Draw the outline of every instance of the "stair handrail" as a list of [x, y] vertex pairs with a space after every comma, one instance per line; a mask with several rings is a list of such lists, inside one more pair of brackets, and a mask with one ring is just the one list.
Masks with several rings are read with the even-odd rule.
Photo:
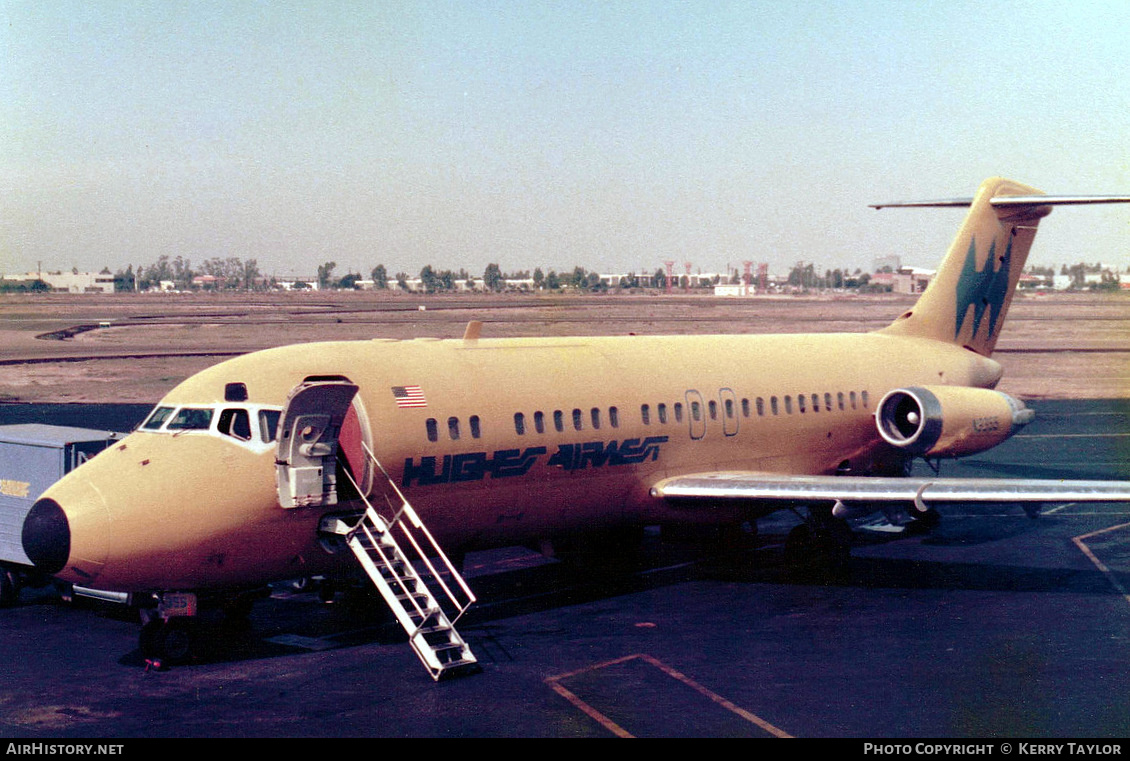
[[402, 512], [407, 513], [414, 529], [420, 531], [436, 551], [447, 567], [450, 577], [455, 580], [467, 599], [467, 603], [462, 603], [445, 581], [440, 572], [436, 569], [427, 553], [423, 550], [413, 534], [409, 531], [402, 520], [397, 523], [404, 535], [412, 545], [417, 554], [452, 604], [458, 612], [451, 624], [455, 623], [477, 599], [465, 581], [450, 562], [430, 532], [410, 504], [406, 503]]
[[[389, 527], [398, 526], [411, 543], [418, 556], [424, 563], [458, 613], [451, 622], [453, 624], [476, 602], [477, 598], [410, 503], [367, 443], [362, 441], [362, 449], [384, 476], [402, 504], [389, 523]], [[412, 527], [422, 533], [441, 561], [451, 578], [455, 580], [467, 600], [464, 604], [450, 588], [432, 562], [427, 552], [423, 550], [402, 519], [407, 512]], [[348, 476], [360, 495], [360, 491], [348, 468], [344, 468]], [[362, 494], [363, 501], [369, 506], [369, 500]]]
[[[377, 539], [369, 529], [366, 523], [367, 520], [375, 526], [380, 528], [379, 522], [384, 520], [357, 486], [356, 482], [348, 468], [343, 470], [355, 488], [366, 506], [365, 514], [350, 533], [355, 534], [358, 530], [362, 530], [369, 540], [371, 548], [379, 554], [382, 561], [386, 567], [393, 568], [392, 563]], [[392, 576], [405, 598], [411, 601], [413, 607], [421, 618], [421, 627], [432, 612], [422, 609], [416, 599], [416, 594], [407, 588], [403, 575], [394, 572]], [[427, 592], [426, 597], [431, 598], [431, 593]], [[391, 530], [391, 523], [387, 530]], [[384, 583], [388, 583], [387, 578]]]

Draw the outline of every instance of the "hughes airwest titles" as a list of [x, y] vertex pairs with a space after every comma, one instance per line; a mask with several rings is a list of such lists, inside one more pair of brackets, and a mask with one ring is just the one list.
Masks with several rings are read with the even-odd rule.
[[998, 445], [1033, 418], [1023, 403], [995, 390], [1003, 370], [991, 357], [1038, 224], [1054, 205], [1130, 201], [1130, 197], [1052, 196], [998, 177], [984, 182], [972, 199], [894, 205], [971, 206], [931, 285], [914, 306], [885, 329], [863, 334], [821, 334], [489, 339], [472, 323], [462, 339], [312, 343], [260, 351], [223, 362], [188, 379], [169, 393], [136, 431], [51, 487], [33, 506], [23, 528], [23, 547], [37, 568], [81, 587], [129, 592], [143, 608], [142, 644], [147, 651], [183, 651], [186, 622], [204, 597], [252, 589], [280, 579], [347, 574], [360, 563], [383, 594], [435, 677], [475, 663], [452, 623], [474, 597], [436, 547], [452, 553], [501, 545], [562, 546], [585, 534], [628, 535], [637, 526], [676, 524], [742, 525], [777, 509], [803, 507], [808, 518], [789, 536], [789, 546], [835, 559], [851, 541], [846, 519], [884, 510], [930, 523], [934, 504], [964, 501], [1019, 503], [1130, 500], [1130, 482], [906, 479], [910, 461], [969, 455]]

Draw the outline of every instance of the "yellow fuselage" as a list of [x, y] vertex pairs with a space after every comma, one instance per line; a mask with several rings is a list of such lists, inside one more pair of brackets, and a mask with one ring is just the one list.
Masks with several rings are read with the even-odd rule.
[[[894, 451], [877, 435], [873, 407], [889, 389], [916, 384], [992, 387], [1001, 377], [998, 363], [957, 346], [925, 339], [872, 333], [855, 335], [828, 334], [336, 342], [298, 345], [249, 354], [214, 366], [179, 385], [162, 400], [162, 406], [209, 405], [222, 412], [227, 384], [245, 383], [248, 404], [282, 409], [292, 389], [311, 376], [343, 376], [359, 387], [354, 405], [364, 416], [365, 441], [444, 547], [452, 549], [526, 543], [544, 537], [623, 524], [735, 520], [734, 510], [688, 512], [649, 497], [650, 486], [664, 477], [697, 472], [736, 470], [794, 474], [873, 471]], [[320, 543], [317, 529], [324, 513], [349, 511], [350, 504], [286, 509], [279, 506], [273, 444], [219, 434], [212, 430], [137, 431], [59, 482], [42, 496], [62, 507], [70, 534], [69, 557], [58, 575], [79, 585], [123, 591], [188, 589], [259, 584], [273, 580], [331, 573], [344, 561]], [[399, 406], [392, 388], [419, 385], [427, 406]], [[369, 474], [373, 500], [383, 505], [388, 482]]]

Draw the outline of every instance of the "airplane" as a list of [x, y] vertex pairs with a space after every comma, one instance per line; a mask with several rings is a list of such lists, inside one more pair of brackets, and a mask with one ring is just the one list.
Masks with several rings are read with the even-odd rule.
[[485, 338], [473, 321], [462, 338], [325, 342], [287, 346], [249, 353], [205, 369], [171, 390], [134, 432], [49, 488], [33, 506], [23, 526], [22, 545], [37, 569], [77, 587], [127, 592], [142, 611], [141, 652], [173, 660], [188, 654], [192, 620], [203, 606], [287, 579], [340, 576], [364, 567], [436, 679], [476, 663], [453, 624], [475, 597], [456, 572], [460, 553], [499, 546], [568, 547], [575, 536], [629, 537], [646, 525], [748, 526], [777, 509], [805, 511], [786, 543], [795, 557], [842, 558], [851, 544], [849, 519], [872, 514], [902, 514], [927, 527], [937, 519], [936, 505], [959, 502], [1037, 503], [1130, 500], [1130, 482], [909, 478], [916, 457], [931, 462], [983, 452], [1005, 441], [1034, 417], [1023, 402], [997, 390], [1003, 367], [991, 358], [1040, 219], [1058, 205], [1130, 202], [1130, 196], [1053, 196], [1001, 177], [984, 181], [973, 198], [876, 206], [969, 206], [969, 211], [933, 280], [914, 306], [881, 330], [856, 334], [831, 334]]

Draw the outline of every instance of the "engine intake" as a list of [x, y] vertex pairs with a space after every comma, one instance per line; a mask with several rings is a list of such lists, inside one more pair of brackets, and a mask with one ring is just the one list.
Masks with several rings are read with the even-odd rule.
[[911, 387], [890, 391], [881, 400], [875, 414], [877, 428], [883, 439], [892, 445], [911, 454], [926, 457], [957, 457], [984, 451], [1004, 441], [1033, 419], [1035, 413], [1018, 400], [998, 391], [980, 388], [941, 386]]

